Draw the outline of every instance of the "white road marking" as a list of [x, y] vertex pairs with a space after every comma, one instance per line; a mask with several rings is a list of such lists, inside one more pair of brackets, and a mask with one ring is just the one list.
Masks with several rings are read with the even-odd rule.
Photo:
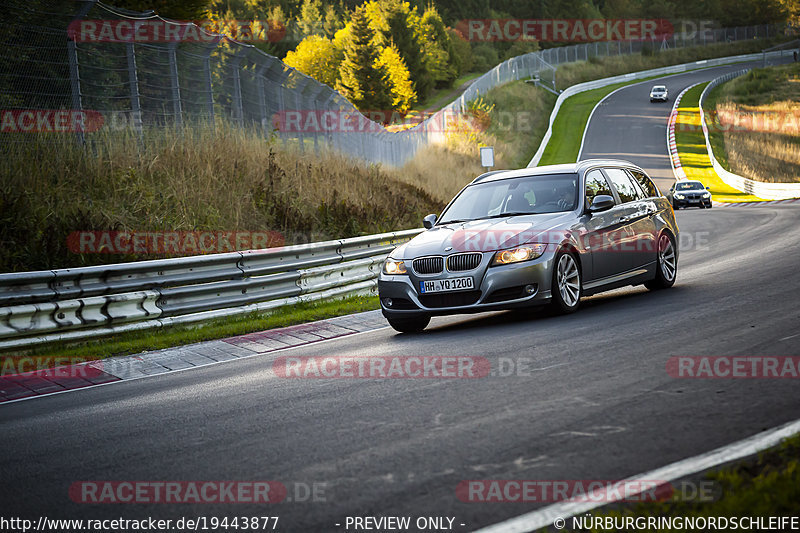
[[[622, 482], [633, 482], [643, 480], [656, 480], [668, 482], [689, 476], [731, 461], [742, 459], [779, 444], [782, 440], [800, 432], [800, 419], [728, 445], [721, 447], [706, 453], [679, 461], [658, 469], [631, 477]], [[567, 519], [612, 503], [614, 499], [598, 491], [597, 497], [587, 496], [588, 501], [574, 502], [560, 502], [478, 530], [477, 533], [523, 533], [533, 531], [550, 526], [556, 518]]]

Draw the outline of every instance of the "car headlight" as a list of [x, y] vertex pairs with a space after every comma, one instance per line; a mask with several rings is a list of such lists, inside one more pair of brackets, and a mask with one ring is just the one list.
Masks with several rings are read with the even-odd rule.
[[492, 265], [501, 265], [515, 263], [535, 259], [541, 256], [546, 249], [547, 245], [545, 244], [534, 244], [507, 250], [500, 251], [496, 253], [492, 263]]
[[710, 193], [706, 192], [702, 194], [704, 198], [709, 198], [711, 196]]
[[677, 193], [674, 195], [676, 199], [684, 199], [684, 195], [682, 194]]
[[391, 258], [387, 258], [383, 265], [383, 273], [389, 275], [407, 274], [407, 272], [404, 261], [398, 261]]

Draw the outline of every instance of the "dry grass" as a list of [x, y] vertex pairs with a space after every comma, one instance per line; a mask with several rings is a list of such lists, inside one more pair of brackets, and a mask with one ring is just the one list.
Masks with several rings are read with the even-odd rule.
[[443, 203], [447, 202], [470, 181], [484, 171], [477, 156], [455, 152], [442, 146], [428, 146], [417, 153], [416, 157], [403, 167], [392, 172], [398, 178], [423, 190], [433, 198]]
[[781, 134], [738, 131], [724, 133], [724, 140], [729, 164], [735, 173], [763, 182], [777, 182], [788, 183], [800, 181], [800, 139]]
[[800, 182], [800, 64], [787, 65], [754, 70], [743, 76], [723, 85], [712, 91], [706, 107], [714, 108], [716, 115], [711, 135], [715, 146], [723, 146], [725, 153], [718, 159], [732, 172], [753, 179], [766, 182]]
[[430, 146], [421, 150], [413, 160], [394, 172], [398, 178], [423, 190], [437, 200], [447, 202], [470, 181], [485, 170], [479, 163], [479, 146], [493, 146], [495, 150], [495, 169], [525, 167], [535, 152], [546, 130], [550, 114], [555, 103], [555, 95], [529, 84], [519, 81], [496, 87], [472, 104], [474, 116], [460, 122], [448, 135], [447, 142], [441, 146]]
[[70, 232], [87, 230], [152, 231], [275, 231], [283, 233], [287, 244], [418, 227], [421, 216], [440, 209], [443, 204], [419, 188], [402, 181], [377, 166], [366, 166], [335, 155], [313, 156], [282, 150], [255, 133], [217, 125], [215, 134], [206, 128], [183, 132], [149, 132], [143, 147], [134, 139], [97, 137], [86, 151], [76, 145], [73, 138], [43, 138], [4, 145], [1, 156], [6, 160], [0, 171], [0, 271], [43, 269], [151, 258], [135, 256], [71, 254], [66, 247], [66, 237]]

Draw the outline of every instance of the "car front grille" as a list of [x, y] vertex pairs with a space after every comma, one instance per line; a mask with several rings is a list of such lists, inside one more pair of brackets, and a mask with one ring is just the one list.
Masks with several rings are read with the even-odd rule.
[[447, 258], [447, 267], [448, 271], [455, 272], [472, 270], [476, 268], [480, 265], [482, 257], [482, 253], [466, 253], [462, 254], [458, 254], [452, 255]]
[[422, 258], [416, 259], [412, 263], [414, 271], [420, 274], [437, 274], [443, 272], [443, 264], [444, 262], [442, 257], [426, 257]]
[[477, 302], [481, 294], [479, 290], [470, 291], [447, 293], [423, 295], [420, 296], [420, 301], [426, 308], [435, 308], [454, 307], [471, 305]]

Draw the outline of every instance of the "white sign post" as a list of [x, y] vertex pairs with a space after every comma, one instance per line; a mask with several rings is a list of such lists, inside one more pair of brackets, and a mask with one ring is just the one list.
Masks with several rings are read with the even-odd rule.
[[488, 172], [490, 168], [494, 166], [494, 154], [493, 147], [480, 147], [480, 151], [481, 165], [486, 168]]

